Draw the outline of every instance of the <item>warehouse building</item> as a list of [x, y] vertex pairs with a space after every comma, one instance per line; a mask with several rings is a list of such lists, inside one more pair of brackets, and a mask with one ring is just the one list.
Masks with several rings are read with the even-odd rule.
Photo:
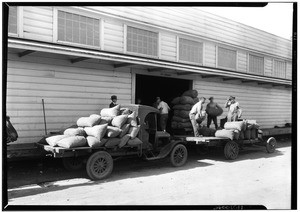
[[276, 125], [280, 127], [291, 121], [292, 47], [291, 41], [257, 29], [205, 12], [196, 7], [54, 7], [19, 7], [9, 7], [7, 82], [7, 112], [19, 135], [18, 141], [12, 144], [31, 144], [38, 141], [45, 133], [42, 101], [44, 99], [47, 131], [56, 131], [74, 124], [79, 117], [97, 113], [109, 104], [111, 95], [118, 95], [118, 103], [135, 103], [137, 98], [142, 98], [143, 104], [152, 105], [158, 95], [169, 104], [173, 98], [180, 95], [187, 89], [196, 89], [200, 96], [214, 96], [216, 102], [223, 106], [229, 95], [235, 96], [242, 108], [244, 118], [256, 119], [262, 128], [272, 128]]

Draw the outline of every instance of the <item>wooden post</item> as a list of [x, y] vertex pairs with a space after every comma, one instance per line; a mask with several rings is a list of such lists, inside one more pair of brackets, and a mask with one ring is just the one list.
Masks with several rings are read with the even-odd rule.
[[44, 99], [42, 99], [43, 112], [44, 120], [45, 131], [45, 135], [47, 135], [47, 128], [46, 123], [45, 110], [44, 103]]

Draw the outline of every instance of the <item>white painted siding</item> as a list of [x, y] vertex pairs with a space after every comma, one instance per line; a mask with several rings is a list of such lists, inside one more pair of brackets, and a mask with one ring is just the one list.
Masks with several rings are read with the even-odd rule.
[[291, 51], [291, 41], [254, 28], [249, 26], [238, 23], [225, 18], [214, 15], [203, 11], [199, 8], [193, 7], [88, 7], [103, 12], [108, 13], [142, 22], [149, 23], [169, 29], [173, 29], [185, 32], [191, 35], [197, 35], [213, 39], [217, 42], [223, 42], [240, 46], [248, 49], [252, 49], [288, 58], [292, 58]]
[[58, 55], [51, 55], [43, 53], [34, 54], [19, 58], [16, 54], [10, 53], [8, 59], [7, 88], [7, 113], [10, 117], [13, 124], [18, 132], [19, 136], [17, 143], [30, 143], [38, 141], [44, 134], [44, 130], [42, 104], [42, 98], [45, 102], [45, 106], [48, 131], [56, 131], [76, 123], [77, 119], [82, 116], [87, 116], [93, 113], [99, 113], [102, 108], [107, 107], [110, 102], [110, 95], [117, 94], [119, 104], [131, 102], [131, 74], [128, 68], [124, 68], [119, 71], [114, 71], [111, 65], [107, 64], [101, 64], [97, 61], [89, 60], [89, 61], [72, 64], [68, 61], [66, 56]]
[[246, 52], [238, 51], [237, 56], [238, 54], [238, 66], [237, 71], [242, 72], [247, 72], [248, 61], [247, 54]]
[[205, 43], [204, 46], [204, 65], [207, 66], [212, 67], [216, 67], [216, 45], [212, 43]]
[[53, 8], [51, 7], [26, 7], [28, 6], [24, 7], [23, 18], [23, 32], [24, 38], [51, 42], [53, 41]]
[[288, 62], [286, 64], [286, 78], [288, 79], [292, 79], [292, 63]]
[[176, 61], [177, 53], [177, 39], [175, 35], [163, 32], [160, 34], [161, 38], [160, 42], [161, 46], [161, 59], [165, 60]]
[[291, 90], [283, 87], [279, 88], [270, 88], [254, 85], [247, 85], [239, 83], [227, 83], [217, 80], [200, 79], [195, 81], [194, 85], [194, 89], [198, 90], [200, 96], [209, 97], [214, 96], [216, 102], [223, 108], [224, 112], [222, 116], [218, 118], [218, 123], [220, 118], [224, 118], [227, 114], [227, 110], [224, 106], [226, 100], [230, 95], [235, 96], [241, 107], [243, 111], [242, 117], [248, 119], [252, 119], [256, 120], [260, 124], [261, 128], [273, 128], [275, 125], [280, 126], [284, 126], [285, 123], [291, 123]]
[[271, 58], [265, 57], [264, 60], [265, 60], [264, 65], [265, 63], [264, 75], [267, 76], [272, 76], [273, 70], [272, 72], [273, 68], [273, 60]]
[[104, 20], [104, 50], [116, 52], [123, 53], [124, 49], [124, 26], [120, 22], [116, 22], [108, 20]]

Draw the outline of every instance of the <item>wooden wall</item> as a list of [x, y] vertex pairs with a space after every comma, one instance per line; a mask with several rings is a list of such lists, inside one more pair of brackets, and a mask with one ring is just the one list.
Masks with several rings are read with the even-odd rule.
[[230, 95], [235, 96], [241, 107], [243, 111], [242, 117], [248, 119], [252, 119], [256, 120], [262, 128], [273, 128], [275, 125], [280, 126], [284, 126], [285, 123], [291, 123], [291, 109], [292, 105], [291, 90], [283, 87], [259, 86], [258, 87], [257, 83], [243, 84], [237, 81], [226, 82], [222, 82], [222, 80], [202, 79], [197, 79], [194, 84], [194, 89], [198, 90], [199, 96], [203, 96], [207, 98], [214, 96], [215, 100], [219, 105], [223, 107], [224, 112], [222, 116], [223, 118], [228, 110], [224, 106], [226, 100]]
[[11, 118], [12, 122], [19, 134], [18, 143], [36, 142], [44, 133], [44, 128], [42, 104], [42, 99], [44, 99], [46, 112], [47, 125], [48, 131], [56, 131], [76, 123], [77, 119], [82, 116], [88, 116], [93, 113], [99, 114], [101, 109], [108, 106], [110, 102], [110, 96], [114, 94], [118, 95], [119, 103], [131, 103], [131, 74], [128, 68], [120, 68], [120, 71], [114, 71], [111, 65], [107, 64], [100, 64], [99, 61], [94, 60], [72, 64], [70, 62], [66, 56], [58, 55], [53, 55], [42, 53], [38, 53], [19, 58], [11, 49], [8, 58], [7, 85], [7, 113]]

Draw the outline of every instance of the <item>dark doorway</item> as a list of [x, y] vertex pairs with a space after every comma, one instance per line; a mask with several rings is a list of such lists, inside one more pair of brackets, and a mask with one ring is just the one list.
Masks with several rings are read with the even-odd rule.
[[[171, 101], [176, 97], [181, 96], [183, 92], [192, 88], [192, 81], [190, 80], [178, 79], [174, 78], [162, 77], [142, 75], [136, 74], [136, 101], [139, 97], [143, 103], [140, 104], [152, 106], [158, 96], [164, 101], [172, 108]], [[173, 111], [171, 109], [169, 116], [168, 124], [167, 126], [167, 130], [170, 129], [170, 123]]]

